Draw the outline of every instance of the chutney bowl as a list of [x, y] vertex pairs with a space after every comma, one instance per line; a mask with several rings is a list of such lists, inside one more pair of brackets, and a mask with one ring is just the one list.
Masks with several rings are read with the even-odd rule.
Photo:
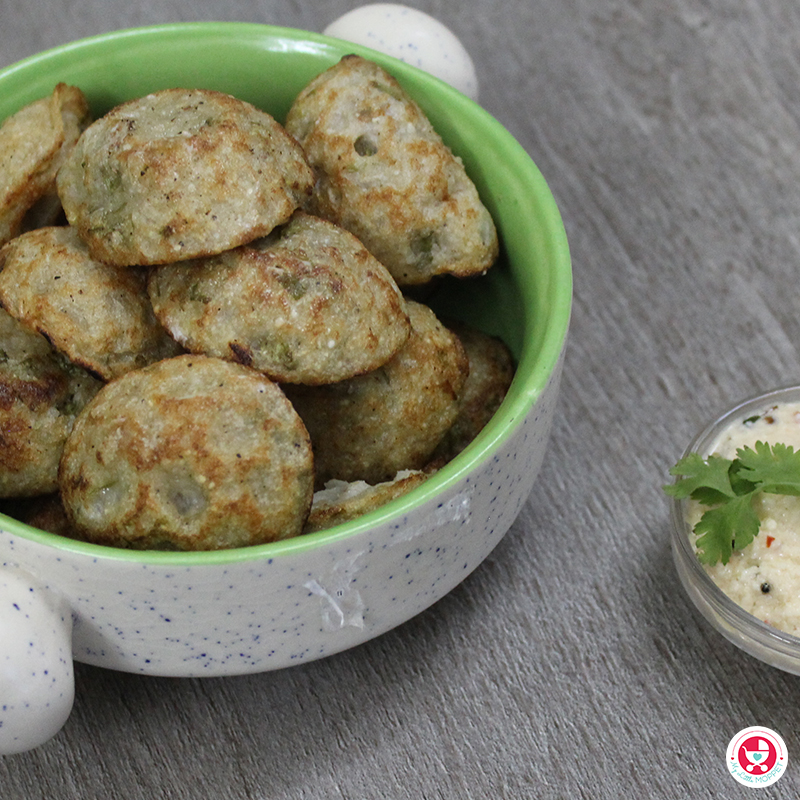
[[[671, 547], [675, 567], [682, 585], [689, 599], [708, 624], [732, 644], [757, 660], [788, 673], [800, 676], [800, 638], [763, 621], [738, 604], [717, 585], [698, 559], [691, 535], [692, 531], [687, 518], [688, 500], [672, 497], [670, 501]], [[715, 445], [731, 428], [743, 424], [776, 404], [800, 402], [800, 386], [794, 385], [773, 389], [736, 403], [707, 423], [689, 443], [682, 457], [697, 453], [706, 458], [715, 451]]]

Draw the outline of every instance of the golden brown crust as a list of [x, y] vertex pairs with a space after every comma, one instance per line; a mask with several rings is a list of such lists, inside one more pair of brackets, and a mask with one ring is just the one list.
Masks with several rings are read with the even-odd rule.
[[469, 373], [464, 389], [457, 417], [433, 455], [446, 461], [456, 456], [475, 438], [496, 412], [506, 395], [514, 376], [515, 366], [512, 354], [506, 345], [500, 340], [466, 324], [448, 322], [448, 327], [458, 336], [466, 351], [469, 361]]
[[41, 198], [54, 193], [56, 173], [89, 121], [89, 109], [87, 100], [81, 91], [75, 87], [59, 83], [51, 95], [28, 105], [7, 119], [0, 127], [0, 246], [18, 234], [26, 214]]
[[108, 380], [161, 359], [179, 354], [182, 350], [168, 335], [156, 319], [146, 293], [146, 274], [142, 270], [101, 264], [93, 259], [75, 230], [69, 227], [47, 227], [21, 234], [0, 250], [0, 304], [14, 317], [43, 335], [73, 362]]
[[56, 489], [58, 464], [64, 444], [78, 413], [100, 388], [101, 383], [79, 367], [73, 365], [56, 353], [43, 336], [28, 329], [0, 308], [0, 497], [32, 496], [52, 492]]
[[286, 386], [286, 391], [309, 430], [315, 451], [316, 485], [319, 489], [330, 479], [353, 481], [361, 480], [374, 484], [391, 480], [399, 470], [424, 468], [441, 439], [455, 420], [468, 370], [467, 356], [458, 338], [444, 327], [427, 306], [407, 301], [413, 331], [403, 348], [386, 364], [370, 373], [326, 386]]
[[402, 295], [388, 272], [351, 233], [323, 220], [298, 211], [289, 223], [267, 238], [211, 258], [155, 267], [147, 285], [155, 311], [162, 323], [186, 349], [246, 364], [282, 382], [317, 384], [334, 382], [375, 369], [392, 357], [408, 338], [410, 327]]
[[58, 175], [58, 191], [69, 222], [78, 229], [95, 259], [121, 265], [153, 265], [220, 253], [269, 233], [276, 225], [285, 222], [310, 193], [313, 176], [300, 147], [270, 115], [245, 102], [217, 91], [174, 89], [164, 90], [120, 105], [89, 126]]
[[313, 466], [309, 437], [301, 421], [277, 385], [251, 369], [214, 358], [183, 355], [129, 373], [109, 383], [79, 417], [64, 450], [58, 482], [69, 520], [85, 539], [99, 543], [141, 549], [205, 550], [265, 543], [300, 533], [312, 500]]
[[498, 241], [494, 223], [462, 165], [443, 142], [417, 104], [405, 93], [399, 83], [377, 64], [357, 56], [349, 56], [311, 81], [300, 93], [287, 116], [286, 129], [300, 141], [316, 174], [314, 192], [307, 209], [352, 231], [389, 270], [401, 286], [425, 283], [438, 274], [453, 274], [461, 277], [486, 272], [498, 255]]

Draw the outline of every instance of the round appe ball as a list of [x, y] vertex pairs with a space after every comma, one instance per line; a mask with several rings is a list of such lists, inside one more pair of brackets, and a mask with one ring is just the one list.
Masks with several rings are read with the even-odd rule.
[[462, 322], [454, 322], [447, 325], [458, 337], [465, 349], [469, 362], [469, 373], [462, 396], [458, 416], [437, 448], [434, 457], [449, 461], [465, 449], [476, 437], [498, 410], [509, 389], [515, 373], [515, 365], [512, 353], [502, 340]]
[[352, 232], [387, 269], [401, 286], [424, 284], [443, 273], [463, 277], [484, 273], [498, 257], [499, 245], [495, 224], [461, 162], [445, 144], [421, 109], [389, 73], [372, 61], [351, 54], [315, 78], [300, 92], [287, 115], [286, 128], [301, 144], [316, 175], [315, 187], [305, 210], [332, 221]]
[[0, 308], [0, 498], [42, 495], [56, 491], [58, 467], [63, 447], [78, 414], [102, 386], [101, 382], [54, 350], [44, 337], [24, 326]]
[[208, 90], [168, 89], [121, 104], [86, 128], [58, 174], [57, 188], [69, 223], [75, 226], [95, 259], [118, 265], [150, 265], [215, 254], [263, 236], [288, 219], [310, 193], [314, 176], [299, 145], [269, 114], [227, 94]]
[[33, 102], [6, 119], [0, 127], [0, 244], [7, 242], [25, 228], [26, 216], [33, 207], [55, 193], [56, 176], [65, 159], [90, 121], [89, 102], [78, 88], [60, 82], [49, 96]]
[[298, 211], [289, 223], [265, 238], [213, 257], [157, 267], [151, 272], [148, 289], [155, 312], [165, 327], [189, 351], [218, 357], [251, 366], [280, 382], [316, 384], [335, 382], [375, 369], [394, 355], [408, 338], [410, 326], [403, 296], [389, 273], [352, 234], [325, 220]]
[[467, 356], [458, 338], [441, 324], [429, 307], [413, 301], [406, 301], [413, 330], [406, 343], [392, 359], [373, 372], [333, 384], [318, 386], [288, 386], [284, 387], [306, 425], [311, 437], [315, 453], [316, 487], [320, 490], [328, 480], [363, 481], [372, 484], [393, 480], [399, 471], [424, 469], [439, 442], [456, 419], [469, 368]]
[[313, 459], [307, 430], [279, 387], [267, 378], [249, 368], [212, 357], [182, 355], [127, 374], [107, 384], [79, 417], [65, 447], [58, 476], [65, 510], [74, 528], [84, 539], [100, 544], [140, 549], [209, 550], [259, 544], [300, 534], [310, 507], [313, 490]]
[[159, 360], [180, 354], [183, 350], [167, 333], [156, 318], [147, 295], [145, 270], [102, 264], [93, 259], [75, 230], [70, 227], [47, 227], [25, 233], [15, 238], [0, 250], [0, 304], [10, 313], [29, 327], [41, 333], [74, 363], [81, 365], [106, 381]]

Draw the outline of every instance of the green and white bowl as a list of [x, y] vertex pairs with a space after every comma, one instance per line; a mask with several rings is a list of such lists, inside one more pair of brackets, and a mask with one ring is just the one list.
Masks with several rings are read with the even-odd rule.
[[461, 318], [505, 340], [519, 361], [516, 376], [501, 409], [467, 449], [420, 488], [355, 521], [288, 541], [226, 551], [187, 553], [133, 552], [78, 542], [37, 530], [0, 515], [0, 693], [0, 753], [18, 752], [38, 745], [59, 731], [73, 704], [73, 660], [127, 672], [166, 676], [222, 676], [273, 670], [327, 656], [372, 639], [411, 618], [449, 592], [482, 562], [507, 531], [527, 499], [543, 460], [555, 409], [571, 307], [571, 268], [563, 223], [545, 180], [526, 152], [499, 123], [474, 102], [433, 76], [375, 51], [304, 31], [241, 23], [187, 23], [120, 31], [57, 47], [0, 71], [0, 120], [49, 92], [59, 80], [81, 87], [98, 115], [119, 102], [165, 87], [215, 88], [254, 103], [282, 121], [296, 94], [311, 78], [352, 51], [381, 62], [421, 105], [452, 150], [460, 156], [495, 219], [502, 241], [502, 261], [480, 279], [459, 282], [448, 296], [431, 301], [436, 311]]

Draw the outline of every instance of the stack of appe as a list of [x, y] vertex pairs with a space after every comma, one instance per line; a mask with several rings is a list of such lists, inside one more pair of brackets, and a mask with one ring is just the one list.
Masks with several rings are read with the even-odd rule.
[[381, 66], [349, 55], [301, 90], [283, 126], [265, 112], [232, 96], [208, 90], [170, 88], [120, 105], [93, 122], [81, 90], [60, 84], [50, 97], [27, 106], [0, 126], [0, 494], [6, 511], [38, 527], [99, 544], [142, 549], [208, 550], [272, 542], [351, 519], [417, 486], [467, 445], [497, 409], [513, 377], [512, 357], [504, 344], [474, 329], [444, 325], [429, 307], [407, 293], [447, 275], [463, 278], [484, 273], [498, 257], [497, 230], [462, 165], [441, 140], [417, 105]]

